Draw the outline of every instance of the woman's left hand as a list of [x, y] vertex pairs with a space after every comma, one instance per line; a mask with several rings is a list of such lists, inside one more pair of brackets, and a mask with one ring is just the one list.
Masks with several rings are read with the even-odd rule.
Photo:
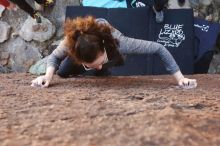
[[190, 79], [183, 77], [185, 78], [180, 79], [178, 82], [179, 86], [186, 89], [196, 88], [197, 87], [197, 83], [196, 79]]

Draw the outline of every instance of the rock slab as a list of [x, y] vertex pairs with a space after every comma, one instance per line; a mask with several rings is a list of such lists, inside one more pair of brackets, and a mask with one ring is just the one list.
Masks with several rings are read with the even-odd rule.
[[44, 42], [51, 39], [53, 36], [55, 32], [55, 26], [47, 19], [43, 17], [42, 18], [42, 23], [38, 24], [36, 22], [33, 18], [29, 17], [28, 18], [24, 23], [20, 31], [19, 32], [20, 38], [21, 36], [24, 40], [29, 41], [34, 40], [40, 42]]

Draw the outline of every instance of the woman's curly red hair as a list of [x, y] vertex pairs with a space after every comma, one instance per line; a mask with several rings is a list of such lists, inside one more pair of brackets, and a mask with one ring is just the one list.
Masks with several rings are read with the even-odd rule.
[[94, 36], [98, 38], [104, 42], [104, 46], [107, 52], [109, 58], [117, 58], [120, 63], [118, 64], [121, 64], [123, 59], [118, 51], [119, 43], [112, 35], [113, 28], [107, 23], [98, 23], [95, 18], [91, 16], [86, 16], [88, 17], [78, 17], [74, 19], [67, 19], [64, 26], [64, 32], [67, 42], [66, 40], [66, 44], [69, 49], [69, 55], [76, 59], [76, 61], [83, 61], [79, 59], [81, 57], [76, 55], [77, 53], [76, 44], [77, 46], [79, 36], [86, 36], [82, 34], [84, 34]]

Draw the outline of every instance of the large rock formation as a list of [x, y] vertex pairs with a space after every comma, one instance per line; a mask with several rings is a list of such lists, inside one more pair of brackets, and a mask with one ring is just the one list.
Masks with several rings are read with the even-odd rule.
[[[60, 40], [63, 36], [63, 23], [65, 19], [65, 9], [67, 5], [79, 5], [79, 0], [66, 0], [64, 1], [60, 0], [56, 0], [56, 5], [52, 8], [47, 8], [41, 13], [44, 17], [48, 19], [43, 22], [45, 22], [42, 26], [36, 25], [35, 21], [30, 18], [27, 19], [28, 14], [23, 11], [19, 9], [16, 12], [2, 9], [0, 9], [4, 12], [1, 18], [1, 22], [10, 24], [8, 25], [12, 27], [12, 33], [10, 38], [10, 30], [8, 26], [0, 29], [1, 30], [0, 37], [0, 52], [6, 52], [9, 45], [13, 43], [15, 34], [16, 34], [20, 31], [21, 36], [28, 41], [26, 45], [33, 46], [39, 50], [42, 56], [47, 56], [52, 51], [50, 47], [53, 41]], [[211, 21], [220, 22], [219, 16], [220, 12], [219, 5], [220, 7], [220, 1], [216, 0], [210, 1], [212, 0], [187, 0], [183, 7], [178, 6], [177, 0], [169, 0], [171, 5], [170, 4], [170, 8], [187, 8], [190, 6], [194, 8], [195, 16], [203, 18]], [[0, 58], [0, 62], [4, 64], [7, 63], [7, 59], [4, 57]], [[56, 27], [57, 31], [53, 35], [54, 31], [52, 24]], [[26, 0], [31, 4], [33, 4], [34, 0]], [[10, 64], [6, 64], [4, 67], [8, 68]], [[215, 68], [214, 70], [216, 71], [219, 69]], [[21, 68], [26, 68], [25, 66]], [[214, 73], [213, 71], [209, 73]], [[36, 41], [29, 41], [34, 40]], [[50, 22], [47, 21], [50, 20]], [[19, 69], [22, 70], [24, 69]], [[214, 72], [217, 73], [219, 72]]]
[[61, 79], [56, 76], [48, 89], [34, 88], [30, 86], [31, 80], [36, 77], [29, 74], [0, 74], [0, 143], [1, 146], [220, 146], [220, 107], [219, 100], [220, 91], [219, 87], [220, 83], [220, 75], [206, 75], [190, 76], [198, 80], [198, 88], [191, 90], [184, 90], [177, 87], [174, 79], [169, 76], [115, 77], [102, 78], [88, 77], [84, 78], [80, 77], [67, 79]]

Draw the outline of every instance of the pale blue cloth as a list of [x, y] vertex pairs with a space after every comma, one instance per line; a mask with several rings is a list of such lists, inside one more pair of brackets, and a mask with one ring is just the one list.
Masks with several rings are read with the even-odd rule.
[[127, 5], [126, 0], [83, 0], [82, 4], [84, 5], [82, 6], [88, 6], [97, 7], [112, 8], [127, 8]]

